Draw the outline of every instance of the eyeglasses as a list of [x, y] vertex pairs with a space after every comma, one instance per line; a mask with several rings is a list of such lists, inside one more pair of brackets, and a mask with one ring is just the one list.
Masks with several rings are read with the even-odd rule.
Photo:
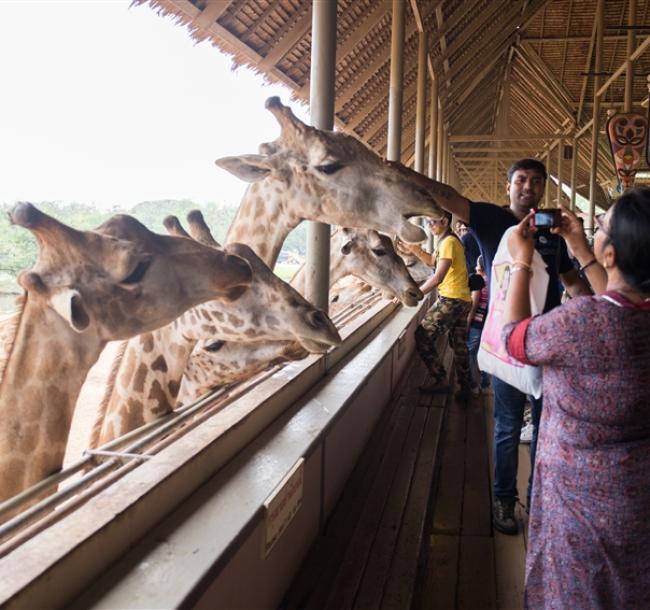
[[594, 218], [595, 221], [594, 234], [599, 230], [603, 232], [603, 234], [607, 236], [608, 234], [604, 224], [604, 219], [605, 215], [606, 214], [602, 213], [597, 215]]
[[428, 219], [427, 223], [430, 225], [434, 225], [439, 224], [443, 221], [440, 219]]

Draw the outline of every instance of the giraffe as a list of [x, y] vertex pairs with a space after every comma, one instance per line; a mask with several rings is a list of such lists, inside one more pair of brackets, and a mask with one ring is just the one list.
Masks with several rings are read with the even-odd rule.
[[[380, 290], [384, 293], [385, 298], [396, 298], [407, 306], [415, 306], [424, 296], [409, 274], [402, 260], [397, 254], [389, 237], [370, 230], [342, 228], [333, 233], [330, 240], [330, 287], [345, 276], [351, 275]], [[291, 280], [291, 285], [304, 293], [304, 265], [298, 271]]]
[[408, 221], [409, 217], [421, 215], [437, 218], [443, 215], [429, 193], [415, 186], [404, 173], [383, 163], [380, 157], [355, 138], [347, 134], [317, 129], [302, 122], [276, 96], [266, 100], [266, 107], [280, 124], [281, 134], [275, 142], [260, 145], [260, 154], [225, 157], [215, 161], [218, 166], [251, 183], [244, 195], [236, 216], [226, 236], [225, 243], [246, 242], [270, 267], [274, 266], [283, 243], [289, 232], [303, 220], [314, 220], [340, 226], [374, 230], [388, 234], [397, 234], [406, 242], [419, 242], [425, 238], [424, 230]]
[[[399, 298], [404, 305], [415, 306], [423, 295], [409, 274], [402, 259], [397, 254], [390, 239], [374, 231], [345, 228], [341, 228], [330, 237], [330, 287], [347, 275], [353, 275], [373, 287], [381, 289], [387, 298]], [[185, 370], [179, 401], [185, 404], [196, 399], [209, 390], [219, 386], [242, 381], [269, 367], [286, 361], [302, 359], [309, 354], [292, 342], [280, 341], [266, 342], [258, 341], [245, 345], [221, 341], [205, 340], [197, 344]], [[190, 232], [195, 239], [201, 237], [205, 243], [210, 243], [209, 229], [203, 225], [190, 223]], [[300, 268], [290, 283], [299, 290], [304, 289], [304, 268]]]
[[45, 214], [29, 203], [18, 203], [10, 213], [10, 222], [31, 231], [37, 240], [38, 258], [32, 269], [21, 273], [17, 279], [24, 290], [19, 312], [11, 319], [6, 351], [0, 364], [0, 501], [13, 496], [61, 467], [75, 401], [87, 373], [107, 341], [126, 338], [169, 322], [184, 310], [202, 301], [218, 297], [231, 299], [239, 297], [251, 282], [251, 267], [243, 259], [189, 240], [153, 234], [131, 216], [116, 215], [94, 231], [78, 231]]
[[[341, 341], [338, 331], [326, 315], [303, 298], [296, 290], [276, 276], [246, 244], [231, 243], [227, 250], [247, 260], [253, 272], [252, 282], [246, 293], [234, 303], [225, 304], [218, 301], [204, 303], [186, 312], [168, 325], [130, 340], [117, 355], [91, 436], [91, 446], [96, 447], [124, 434], [173, 410], [176, 405], [178, 393], [187, 362], [197, 341], [209, 336], [211, 341], [228, 341], [247, 342], [265, 340], [296, 340], [303, 350], [314, 353], [323, 353]], [[166, 229], [176, 235], [187, 235], [177, 218], [169, 217], [165, 221]], [[202, 241], [212, 247], [218, 246], [211, 236]], [[196, 210], [191, 218], [198, 216]]]
[[[419, 188], [401, 171], [387, 165], [358, 140], [346, 134], [316, 129], [303, 123], [276, 96], [267, 100], [266, 107], [275, 117], [281, 128], [280, 137], [274, 142], [261, 145], [261, 154], [221, 158], [215, 163], [252, 184], [248, 187], [226, 237], [226, 244], [238, 243], [246, 244], [271, 268], [275, 265], [281, 246], [289, 232], [304, 219], [317, 220], [332, 224], [392, 232], [396, 231], [406, 242], [421, 241], [425, 236], [422, 229], [409, 222], [408, 217], [419, 215], [440, 217], [442, 213], [428, 192]], [[138, 385], [113, 383], [111, 393], [122, 393], [122, 400], [106, 395], [91, 440], [91, 444], [103, 443], [174, 408], [178, 390], [175, 382], [172, 388], [161, 387], [148, 408], [141, 399], [155, 365], [169, 369], [168, 357], [173, 356], [176, 364], [188, 355], [184, 352], [178, 357], [172, 353], [173, 338], [160, 330], [160, 342], [153, 349], [149, 338], [138, 347], [132, 340], [132, 348], [124, 361], [143, 373], [135, 379]], [[223, 338], [212, 331], [212, 325], [206, 325], [201, 339], [219, 342]], [[259, 335], [248, 339], [261, 340]], [[163, 354], [163, 361], [156, 360]]]

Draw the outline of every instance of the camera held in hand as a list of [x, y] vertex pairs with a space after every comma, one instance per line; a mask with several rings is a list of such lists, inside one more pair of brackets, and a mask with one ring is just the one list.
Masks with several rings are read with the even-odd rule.
[[558, 208], [549, 208], [536, 210], [531, 219], [531, 226], [537, 227], [539, 229], [549, 229], [561, 226], [562, 210]]

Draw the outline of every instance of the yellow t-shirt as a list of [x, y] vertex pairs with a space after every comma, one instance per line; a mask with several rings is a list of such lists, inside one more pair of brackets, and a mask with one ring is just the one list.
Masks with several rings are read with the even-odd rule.
[[451, 260], [451, 264], [443, 280], [438, 286], [438, 294], [447, 298], [459, 299], [467, 301], [471, 301], [465, 257], [464, 252], [464, 248], [460, 240], [453, 236], [448, 236], [443, 239], [438, 248], [438, 255], [437, 260], [446, 259]]

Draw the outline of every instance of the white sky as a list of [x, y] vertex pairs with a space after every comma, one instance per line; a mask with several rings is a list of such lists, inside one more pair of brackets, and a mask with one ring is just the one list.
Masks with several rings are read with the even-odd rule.
[[[148, 6], [130, 8], [127, 0], [0, 0], [0, 202], [11, 203], [17, 200], [79, 202], [104, 207], [128, 207], [144, 200], [189, 198], [197, 202], [218, 201], [237, 204], [246, 185], [213, 164], [217, 157], [256, 152], [259, 143], [274, 140], [280, 132], [276, 121], [264, 107], [265, 98], [278, 94], [286, 104], [291, 102], [285, 87], [263, 85], [263, 79], [242, 68], [233, 73], [230, 60], [206, 42], [196, 46], [184, 28], [154, 13]], [[293, 103], [294, 112], [307, 121], [306, 111]]]

